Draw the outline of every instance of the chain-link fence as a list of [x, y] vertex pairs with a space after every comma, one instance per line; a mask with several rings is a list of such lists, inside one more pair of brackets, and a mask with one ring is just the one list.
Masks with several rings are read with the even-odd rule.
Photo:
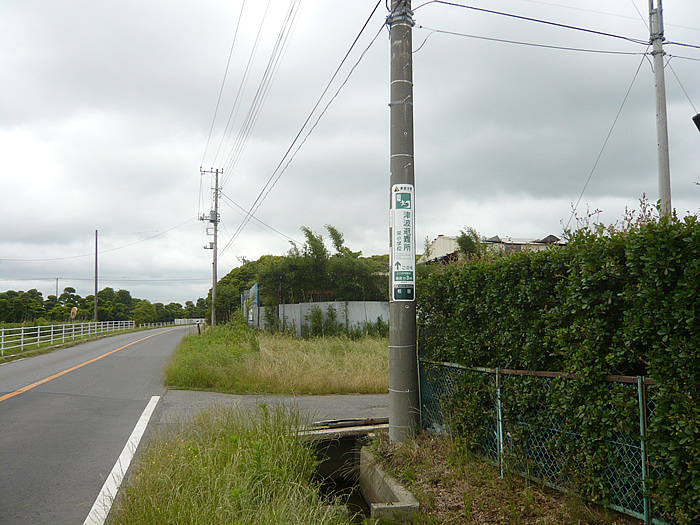
[[[666, 524], [659, 509], [655, 509], [646, 484], [655, 475], [650, 467], [646, 448], [647, 436], [646, 426], [654, 408], [652, 381], [644, 377], [613, 376], [606, 378], [602, 394], [593, 407], [582, 402], [580, 410], [599, 410], [601, 423], [599, 427], [575, 429], [564, 423], [562, 412], [552, 405], [551, 400], [572, 385], [572, 376], [561, 373], [472, 368], [420, 359], [420, 388], [422, 427], [437, 432], [466, 429], [474, 451], [500, 466], [502, 475], [506, 469], [560, 490], [569, 490], [594, 477], [596, 486], [589, 493], [601, 495], [598, 501], [613, 509], [651, 523]], [[597, 456], [599, 461], [591, 463], [591, 456]]]

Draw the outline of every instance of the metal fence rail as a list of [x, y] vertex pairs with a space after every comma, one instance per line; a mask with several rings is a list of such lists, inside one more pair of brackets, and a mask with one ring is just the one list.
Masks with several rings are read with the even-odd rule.
[[[567, 490], [571, 481], [563, 467], [561, 454], [553, 454], [551, 444], [564, 438], [573, 450], [582, 437], [565, 430], [556, 410], [544, 403], [533, 409], [538, 425], [528, 424], [503, 414], [513, 413], [507, 403], [514, 401], [509, 392], [514, 392], [518, 382], [529, 381], [531, 387], [542, 393], [542, 399], [546, 400], [555, 381], [569, 381], [573, 376], [550, 372], [538, 372], [464, 367], [456, 364], [434, 362], [424, 359], [419, 359], [422, 428], [443, 432], [447, 430], [447, 412], [465, 379], [476, 380], [484, 399], [479, 400], [480, 413], [475, 416], [479, 419], [480, 437], [479, 449], [481, 455], [500, 466], [502, 475], [505, 467], [524, 476], [560, 490]], [[654, 508], [644, 483], [655, 473], [650, 468], [646, 450], [647, 424], [654, 411], [652, 380], [642, 377], [610, 376], [605, 379], [609, 397], [618, 396], [631, 406], [636, 403], [635, 420], [626, 421], [624, 427], [633, 430], [625, 432], [614, 430], [601, 440], [611, 452], [602, 476], [606, 484], [608, 507], [643, 520], [648, 524], [666, 524], [660, 511]]]
[[15, 354], [44, 345], [49, 345], [59, 344], [78, 339], [110, 332], [127, 330], [136, 328], [134, 321], [107, 321], [103, 322], [77, 323], [55, 325], [11, 328], [0, 328], [0, 358], [11, 352]]

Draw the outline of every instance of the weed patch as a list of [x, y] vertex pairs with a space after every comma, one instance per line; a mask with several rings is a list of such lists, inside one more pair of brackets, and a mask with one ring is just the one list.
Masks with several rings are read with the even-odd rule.
[[354, 340], [344, 336], [299, 339], [285, 334], [256, 333], [241, 321], [234, 321], [208, 331], [200, 336], [191, 336], [184, 339], [166, 370], [166, 385], [171, 388], [209, 390], [227, 393], [307, 394], [311, 395], [385, 393], [388, 387], [388, 340], [381, 338], [366, 337]]
[[250, 525], [280, 523], [348, 524], [353, 522], [339, 508], [322, 500], [318, 486], [311, 482], [315, 469], [315, 457], [307, 441], [299, 432], [307, 425], [297, 412], [282, 408], [271, 408], [261, 405], [257, 411], [227, 408], [199, 414], [190, 421], [180, 423], [155, 435], [139, 458], [137, 467], [119, 498], [110, 516], [109, 524], [173, 524], [202, 525], [225, 524]]
[[532, 484], [523, 479], [512, 476], [505, 480], [501, 478], [497, 467], [470, 455], [463, 443], [452, 438], [421, 434], [416, 440], [398, 444], [390, 442], [387, 438], [378, 438], [372, 443], [387, 470], [404, 482], [420, 502], [421, 510], [414, 523], [421, 525], [463, 523], [469, 524], [558, 525], [563, 523], [581, 525], [629, 525], [641, 522], [586, 503], [572, 495], [567, 495]]

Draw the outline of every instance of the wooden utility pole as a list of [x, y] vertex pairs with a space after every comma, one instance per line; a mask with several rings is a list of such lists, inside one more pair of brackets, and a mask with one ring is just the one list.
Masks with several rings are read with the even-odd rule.
[[410, 0], [392, 0], [390, 14], [387, 20], [390, 30], [391, 53], [390, 126], [390, 218], [391, 275], [389, 365], [389, 435], [391, 440], [399, 442], [413, 438], [419, 430], [418, 368], [416, 346], [416, 267], [414, 164], [412, 47], [412, 28], [414, 24]]

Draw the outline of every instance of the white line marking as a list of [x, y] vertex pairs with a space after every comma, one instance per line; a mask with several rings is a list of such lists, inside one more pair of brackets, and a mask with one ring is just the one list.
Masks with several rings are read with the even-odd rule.
[[83, 525], [103, 525], [111, 509], [112, 504], [116, 496], [124, 476], [127, 471], [145, 431], [151, 416], [159, 400], [159, 396], [153, 396], [144, 410], [131, 435], [113, 468], [106, 480]]

